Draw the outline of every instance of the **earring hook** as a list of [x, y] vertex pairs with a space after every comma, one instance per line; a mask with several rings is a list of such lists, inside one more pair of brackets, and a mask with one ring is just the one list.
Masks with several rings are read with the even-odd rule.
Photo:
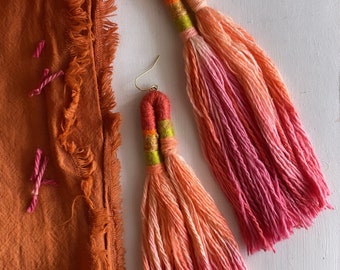
[[144, 88], [139, 87], [137, 83], [139, 79], [151, 71], [155, 66], [158, 63], [160, 56], [159, 54], [150, 68], [149, 68], [145, 71], [136, 77], [135, 82], [135, 84], [134, 82], [136, 88], [140, 91], [146, 91], [150, 89], [156, 90], [158, 89], [158, 85], [155, 84], [148, 88], [142, 89]]

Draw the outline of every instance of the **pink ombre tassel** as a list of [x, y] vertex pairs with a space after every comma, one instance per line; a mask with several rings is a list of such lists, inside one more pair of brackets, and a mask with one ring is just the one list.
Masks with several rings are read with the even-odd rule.
[[[288, 91], [273, 63], [247, 32], [229, 18], [208, 7], [205, 0], [186, 0], [196, 15], [199, 31], [218, 56], [226, 71], [232, 69], [243, 88], [243, 92], [252, 110], [247, 114], [250, 118], [252, 114], [256, 117], [253, 121], [258, 125], [249, 125], [248, 134], [256, 134], [257, 140], [263, 143], [255, 145], [261, 159], [273, 176], [272, 183], [278, 183], [277, 191], [285, 201], [286, 209], [286, 222], [288, 230], [281, 232], [275, 238], [270, 235], [265, 236], [272, 245], [276, 242], [289, 236], [294, 228], [307, 227], [311, 225], [313, 219], [320, 211], [329, 206], [326, 199], [329, 194], [329, 190], [326, 183], [317, 158], [289, 96]], [[248, 242], [248, 247], [251, 252], [264, 248], [260, 245], [253, 245]]]
[[304, 132], [278, 73], [268, 59], [244, 30], [236, 26], [231, 21], [207, 6], [204, 0], [187, 0], [197, 16], [199, 33], [195, 30], [180, 0], [166, 0], [179, 30], [184, 41], [184, 55], [187, 78], [187, 91], [192, 104], [201, 139], [202, 148], [217, 181], [233, 206], [238, 218], [242, 235], [250, 253], [263, 249], [273, 249], [275, 243], [290, 236], [295, 227], [308, 227], [316, 214], [327, 206], [326, 197], [329, 193], [316, 157]]

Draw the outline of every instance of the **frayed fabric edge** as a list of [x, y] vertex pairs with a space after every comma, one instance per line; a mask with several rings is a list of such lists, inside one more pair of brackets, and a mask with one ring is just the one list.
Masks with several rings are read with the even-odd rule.
[[117, 31], [118, 29], [117, 24], [111, 21], [110, 17], [114, 16], [116, 10], [115, 1], [111, 0], [104, 1], [98, 0], [94, 8], [94, 33], [96, 37], [94, 44], [94, 50], [100, 106], [103, 122], [104, 145], [103, 156], [104, 197], [104, 202], [111, 220], [109, 221], [106, 234], [106, 241], [112, 269], [118, 270], [125, 269], [125, 265], [124, 261], [125, 251], [123, 244], [123, 232], [121, 186], [120, 181], [120, 164], [116, 152], [121, 142], [121, 138], [119, 133], [121, 118], [119, 113], [113, 113], [112, 111], [116, 105], [113, 89], [111, 87], [113, 71], [112, 61], [114, 60], [119, 38]]
[[111, 0], [103, 1], [99, 0], [96, 4], [94, 14], [95, 22], [94, 32], [97, 38], [94, 45], [95, 51], [95, 58], [98, 81], [98, 85], [101, 111], [103, 118], [108, 114], [110, 114], [112, 109], [116, 106], [114, 95], [111, 85], [113, 72], [112, 73], [113, 68], [112, 64], [115, 57], [116, 50], [119, 42], [119, 36], [117, 32], [118, 28], [117, 24], [111, 21], [110, 17], [114, 16], [116, 10], [115, 1]]
[[[92, 269], [112, 269], [111, 256], [108, 245], [107, 235], [109, 231], [116, 230], [112, 233], [117, 238], [122, 231], [120, 210], [115, 212], [119, 213], [118, 220], [120, 222], [115, 222], [110, 213], [112, 211], [110, 207], [96, 207], [91, 199], [93, 183], [93, 174], [97, 167], [92, 150], [90, 146], [82, 147], [76, 142], [70, 139], [76, 119], [76, 115], [83, 85], [83, 77], [92, 62], [91, 54], [92, 38], [92, 34], [91, 30], [92, 24], [89, 12], [86, 9], [86, 2], [82, 0], [71, 0], [66, 2], [68, 10], [69, 24], [69, 29], [67, 37], [71, 44], [69, 50], [71, 59], [67, 70], [65, 74], [65, 80], [66, 88], [70, 93], [70, 104], [64, 109], [61, 127], [61, 132], [58, 137], [60, 143], [66, 152], [70, 154], [81, 176], [81, 187], [85, 200], [89, 207], [89, 213], [91, 265]], [[107, 115], [110, 120], [112, 114], [111, 110], [115, 105], [114, 96], [111, 87], [112, 71], [112, 67], [111, 63], [113, 60], [118, 38], [116, 33], [117, 25], [109, 21], [108, 16], [116, 9], [113, 5], [114, 1], [110, 0], [103, 2], [98, 0], [97, 4], [102, 11], [103, 17], [99, 18], [102, 26], [102, 31], [98, 37], [104, 45], [102, 47], [104, 52], [101, 59], [105, 59], [97, 74], [98, 86], [100, 101], [100, 106], [103, 119]], [[120, 118], [119, 114], [115, 114], [114, 121], [110, 122], [111, 141], [119, 143], [115, 147], [111, 147], [111, 151], [114, 152], [120, 143], [119, 132], [119, 128]], [[119, 161], [115, 157], [114, 162], [114, 187], [118, 183], [118, 187], [117, 191], [120, 195], [119, 174]], [[124, 267], [121, 238], [118, 243], [121, 247], [114, 246], [113, 249], [119, 251], [117, 256], [122, 263], [121, 267], [115, 269], [123, 269]], [[105, 249], [98, 247], [98, 238], [101, 238], [106, 245]], [[119, 209], [121, 204], [121, 198], [118, 201]], [[118, 224], [119, 230], [112, 224]], [[115, 156], [110, 153], [111, 157]], [[111, 130], [113, 126], [115, 130]]]

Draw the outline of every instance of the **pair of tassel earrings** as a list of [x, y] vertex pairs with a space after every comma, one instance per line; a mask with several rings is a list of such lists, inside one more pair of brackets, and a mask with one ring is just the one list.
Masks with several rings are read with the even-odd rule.
[[[193, 107], [205, 157], [220, 187], [234, 208], [243, 238], [249, 253], [264, 250], [274, 249], [275, 243], [290, 236], [295, 228], [308, 228], [318, 213], [329, 205], [326, 199], [330, 193], [321, 170], [320, 165], [289, 96], [287, 89], [274, 65], [249, 34], [229, 18], [208, 7], [204, 0], [186, 0], [196, 17], [197, 30], [180, 0], [165, 0], [184, 42], [184, 53], [188, 95]], [[143, 99], [141, 108], [148, 170], [142, 209], [144, 269], [245, 269], [236, 244], [227, 226], [210, 197], [206, 194], [193, 173], [175, 153], [173, 131], [169, 122], [169, 111], [165, 96], [155, 91], [150, 93]]]

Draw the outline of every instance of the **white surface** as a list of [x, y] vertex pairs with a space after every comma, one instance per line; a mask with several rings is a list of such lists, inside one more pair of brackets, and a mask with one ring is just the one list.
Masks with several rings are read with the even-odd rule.
[[114, 19], [119, 25], [121, 38], [117, 56], [114, 64], [115, 70], [113, 85], [116, 92], [118, 107], [123, 116], [122, 133], [123, 142], [119, 152], [122, 165], [122, 177], [126, 257], [128, 270], [142, 269], [141, 254], [141, 238], [140, 205], [145, 173], [141, 132], [139, 116], [139, 103], [143, 94], [135, 90], [133, 83], [135, 76], [150, 65], [157, 55], [161, 55], [160, 62], [150, 75], [142, 80], [146, 86], [157, 83], [162, 91], [169, 95], [172, 105], [172, 115], [179, 144], [179, 151], [188, 163], [193, 167], [206, 189], [214, 198], [218, 207], [227, 219], [238, 241], [248, 268], [254, 270], [340, 270], [340, 264], [340, 168], [340, 98], [339, 94], [340, 66], [340, 41], [339, 37], [340, 13], [339, 0], [286, 0], [282, 1], [262, 0], [208, 0], [209, 4], [230, 16], [250, 32], [276, 63], [290, 90], [291, 96], [320, 159], [332, 193], [330, 201], [336, 210], [322, 212], [309, 230], [297, 230], [291, 238], [276, 245], [276, 253], [268, 252], [261, 252], [248, 257], [240, 236], [233, 212], [211, 176], [201, 153], [195, 124], [185, 90], [185, 79], [182, 55], [182, 43], [175, 30], [162, 0], [117, 0], [118, 14]]

